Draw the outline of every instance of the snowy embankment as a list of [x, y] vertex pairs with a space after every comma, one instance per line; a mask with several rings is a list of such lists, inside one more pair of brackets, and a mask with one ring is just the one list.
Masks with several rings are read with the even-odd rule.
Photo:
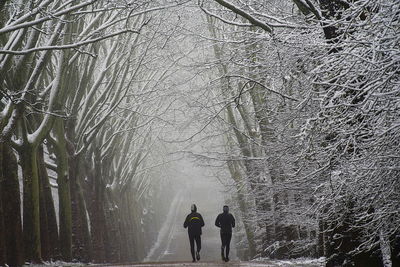
[[[152, 261], [156, 251], [159, 249], [163, 241], [167, 240], [168, 243], [169, 243], [172, 238], [172, 237], [168, 235], [172, 235], [172, 231], [170, 231], [172, 224], [173, 226], [173, 221], [176, 217], [181, 205], [183, 196], [182, 197], [182, 192], [178, 192], [175, 197], [171, 204], [167, 217], [158, 235], [157, 240], [152, 247], [143, 261], [146, 262]], [[169, 245], [170, 244], [166, 244], [168, 248]]]
[[273, 260], [261, 258], [253, 261], [255, 263], [261, 263], [266, 265], [264, 266], [273, 267], [281, 266], [284, 267], [324, 267], [326, 262], [326, 258], [322, 257], [318, 259], [312, 259], [304, 258], [285, 260]]

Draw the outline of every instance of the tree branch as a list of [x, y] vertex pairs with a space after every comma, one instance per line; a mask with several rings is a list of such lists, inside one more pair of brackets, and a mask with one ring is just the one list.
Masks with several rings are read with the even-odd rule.
[[249, 24], [239, 23], [233, 21], [227, 20], [213, 13], [212, 13], [204, 8], [200, 5], [200, 8], [203, 12], [211, 17], [213, 17], [227, 24], [236, 26], [241, 27], [249, 27], [253, 26], [253, 24]]
[[213, 0], [215, 1], [221, 5], [225, 7], [235, 13], [245, 18], [255, 26], [257, 26], [269, 33], [272, 33], [273, 29], [270, 26], [254, 17], [243, 10], [223, 0]]
[[81, 46], [93, 43], [125, 33], [135, 33], [139, 34], [139, 32], [134, 30], [123, 30], [121, 31], [115, 32], [102, 37], [100, 37], [93, 39], [72, 44], [59, 46], [49, 46], [37, 47], [30, 49], [29, 49], [22, 51], [1, 50], [0, 49], [0, 54], [6, 54], [21, 55], [28, 54], [34, 52], [49, 50], [63, 50], [80, 47]]
[[309, 0], [305, 0], [305, 2], [302, 0], [293, 0], [293, 1], [297, 6], [302, 13], [306, 16], [312, 13], [315, 15], [318, 20], [321, 20], [321, 16], [318, 11], [315, 7]]
[[[42, 7], [40, 6], [38, 7], [34, 10], [15, 21], [11, 24], [4, 27], [0, 29], [0, 35], [13, 31], [24, 28], [32, 27], [35, 25], [42, 23], [46, 21], [51, 20], [62, 15], [67, 14], [73, 11], [84, 7], [90, 5], [95, 2], [96, 2], [96, 0], [92, 0], [92, 1], [85, 2], [71, 7], [61, 11], [54, 13], [56, 14], [51, 14], [45, 17], [40, 18], [35, 20], [23, 23], [21, 23], [21, 22], [26, 20], [34, 14], [40, 12]], [[44, 3], [47, 5], [53, 1], [48, 1]]]
[[299, 101], [299, 100], [293, 97], [286, 95], [271, 88], [266, 86], [263, 84], [251, 78], [240, 75], [228, 75], [224, 77], [228, 77], [237, 78], [245, 79], [248, 81], [252, 82], [259, 85], [265, 89], [273, 93], [277, 94], [283, 98], [284, 98], [295, 101]]

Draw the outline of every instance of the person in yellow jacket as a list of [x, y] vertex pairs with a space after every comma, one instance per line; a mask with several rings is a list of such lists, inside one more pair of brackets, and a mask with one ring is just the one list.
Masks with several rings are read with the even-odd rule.
[[[191, 204], [191, 212], [186, 218], [184, 224], [184, 228], [188, 228], [188, 232], [190, 244], [190, 249], [193, 261], [193, 262], [198, 261], [200, 260], [201, 240], [202, 229], [201, 228], [205, 225], [202, 217], [200, 213], [197, 212], [197, 208], [195, 204]], [[194, 244], [196, 241], [196, 255], [195, 253], [195, 249]]]

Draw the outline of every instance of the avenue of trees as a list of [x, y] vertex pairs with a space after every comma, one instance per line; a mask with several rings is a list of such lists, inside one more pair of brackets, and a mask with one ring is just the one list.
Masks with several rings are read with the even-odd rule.
[[[284, 258], [326, 256], [328, 266], [400, 266], [400, 4], [398, 0], [144, 0], [122, 1], [118, 0], [56, 1], [0, 0], [0, 265], [20, 266], [25, 261], [37, 262], [54, 259], [102, 262], [124, 262], [143, 259], [160, 224], [154, 212], [169, 208], [168, 192], [176, 190], [163, 177], [175, 175], [166, 167], [172, 159], [171, 148], [194, 156], [197, 161], [214, 168], [216, 176], [232, 193], [232, 204], [240, 218], [238, 250], [243, 259], [259, 257]], [[184, 132], [182, 136], [169, 136]]]
[[[37, 262], [54, 259], [105, 262], [117, 262], [138, 260], [144, 257], [152, 238], [144, 234], [157, 223], [145, 209], [152, 206], [152, 201], [167, 202], [163, 199], [148, 196], [153, 182], [160, 174], [150, 165], [162, 160], [162, 149], [157, 148], [157, 136], [164, 122], [160, 116], [170, 104], [161, 96], [167, 88], [159, 83], [168, 76], [174, 63], [154, 52], [166, 43], [164, 36], [157, 28], [163, 19], [158, 11], [181, 5], [178, 1], [44, 1], [0, 1], [0, 209], [0, 265], [18, 266], [26, 261]], [[157, 181], [157, 186], [163, 185], [162, 181]], [[22, 188], [18, 183], [22, 176]], [[52, 191], [58, 193], [55, 199]]]

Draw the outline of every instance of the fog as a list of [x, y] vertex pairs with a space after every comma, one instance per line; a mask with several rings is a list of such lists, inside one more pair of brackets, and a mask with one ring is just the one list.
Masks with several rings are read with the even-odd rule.
[[[158, 234], [157, 239], [148, 252], [145, 261], [178, 261], [191, 259], [189, 242], [187, 230], [183, 228], [183, 223], [186, 217], [190, 212], [191, 204], [196, 204], [198, 211], [203, 217], [205, 224], [203, 228], [202, 241], [202, 251], [201, 249], [202, 260], [220, 260], [220, 242], [219, 229], [215, 225], [215, 220], [217, 215], [222, 212], [222, 206], [226, 204], [229, 197], [224, 187], [211, 173], [209, 169], [205, 167], [197, 166], [195, 161], [183, 159], [178, 161], [179, 169], [174, 175], [173, 186], [176, 190], [172, 199], [171, 205], [161, 219], [164, 223]], [[236, 252], [233, 238], [232, 247], [231, 258], [236, 260]]]

